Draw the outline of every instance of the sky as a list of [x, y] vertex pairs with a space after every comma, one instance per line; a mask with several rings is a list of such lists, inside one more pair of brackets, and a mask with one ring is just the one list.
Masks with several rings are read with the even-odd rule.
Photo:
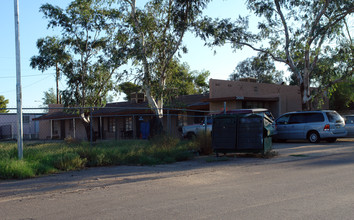
[[[65, 8], [72, 0], [19, 0], [19, 24], [21, 68], [22, 100], [22, 108], [33, 108], [42, 106], [42, 99], [44, 96], [44, 92], [52, 88], [55, 90], [55, 79], [54, 68], [43, 73], [30, 67], [30, 58], [39, 53], [36, 44], [38, 39], [48, 36], [59, 35], [56, 31], [51, 29], [47, 29], [48, 22], [39, 11], [41, 5], [48, 3]], [[257, 53], [247, 48], [233, 52], [230, 46], [211, 48], [204, 46], [204, 42], [189, 32], [184, 39], [184, 43], [188, 49], [188, 53], [182, 55], [181, 61], [189, 64], [191, 71], [198, 70], [196, 71], [210, 70], [210, 78], [226, 80], [233, 71], [237, 64], [245, 59], [256, 55]], [[14, 7], [14, 1], [3, 0], [0, 10], [0, 30], [2, 30], [0, 36], [0, 94], [9, 100], [8, 108], [16, 108], [16, 61], [15, 38]], [[240, 15], [245, 16], [249, 13], [244, 4], [245, 0], [213, 0], [206, 9], [205, 14], [213, 17], [226, 18], [236, 18]], [[64, 77], [59, 84], [60, 89], [64, 89], [66, 85]], [[118, 97], [114, 97], [114, 101], [122, 101], [123, 96]]]

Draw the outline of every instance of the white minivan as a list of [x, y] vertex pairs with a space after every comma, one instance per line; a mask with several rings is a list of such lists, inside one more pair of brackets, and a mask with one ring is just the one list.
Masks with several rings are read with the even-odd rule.
[[307, 111], [291, 112], [283, 114], [279, 118], [275, 120], [274, 124], [275, 124], [276, 133], [272, 138], [281, 141], [289, 140], [302, 139], [306, 139], [313, 143], [317, 143], [321, 140], [325, 140], [329, 142], [335, 142], [337, 138], [344, 137], [347, 135], [344, 119], [335, 111], [331, 110], [323, 110], [319, 111]]

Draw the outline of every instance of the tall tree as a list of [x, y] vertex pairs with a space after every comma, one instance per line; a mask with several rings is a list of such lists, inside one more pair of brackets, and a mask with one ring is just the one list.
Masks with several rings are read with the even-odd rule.
[[[347, 18], [354, 12], [354, 2], [346, 0], [279, 0], [247, 0], [247, 7], [257, 16], [262, 18], [258, 24], [259, 33], [254, 34], [248, 31], [248, 18], [240, 18], [234, 23], [230, 19], [216, 20], [207, 17], [199, 25], [200, 30], [199, 35], [206, 40], [210, 37], [209, 45], [223, 45], [230, 42], [234, 49], [239, 49], [245, 46], [249, 47], [256, 51], [271, 56], [274, 61], [285, 63], [297, 78], [300, 85], [302, 99], [303, 109], [308, 109], [310, 101], [313, 97], [310, 91], [310, 79], [319, 61], [329, 50], [334, 48], [338, 45], [337, 42], [345, 40], [352, 42], [346, 23]], [[339, 79], [335, 79], [337, 82], [347, 76], [344, 76]], [[259, 44], [263, 41], [264, 45]]]
[[181, 52], [187, 52], [186, 48], [183, 44], [183, 39], [186, 32], [194, 25], [192, 25], [201, 14], [206, 5], [211, 0], [150, 0], [143, 9], [136, 6], [136, 0], [123, 0], [117, 2], [123, 2], [121, 5], [127, 13], [126, 17], [131, 35], [130, 40], [131, 40], [133, 63], [136, 66], [138, 75], [137, 78], [141, 80], [143, 89], [147, 97], [148, 102], [152, 109], [159, 118], [163, 117], [164, 95], [166, 88], [166, 83], [170, 73], [167, 71], [172, 60]]
[[37, 68], [43, 72], [50, 68], [55, 67], [56, 87], [56, 104], [60, 104], [59, 89], [59, 81], [61, 77], [61, 72], [64, 66], [71, 58], [70, 53], [69, 55], [65, 49], [66, 45], [57, 38], [48, 36], [45, 38], [40, 38], [37, 42], [37, 47], [39, 51], [39, 55], [35, 56], [31, 58], [30, 66], [33, 68]]
[[241, 62], [237, 65], [234, 71], [230, 76], [230, 80], [234, 80], [234, 81], [238, 80], [242, 78], [252, 77], [256, 79], [258, 83], [271, 83], [282, 82], [283, 80], [283, 73], [282, 71], [278, 71], [275, 66], [274, 61], [267, 56], [268, 55], [264, 55], [260, 54], [262, 55], [256, 57], [248, 58]]
[[65, 10], [49, 4], [45, 4], [41, 6], [40, 10], [49, 21], [48, 27], [58, 28], [62, 31], [61, 40], [62, 44], [66, 45], [65, 52], [71, 56], [71, 59], [67, 62], [62, 70], [67, 79], [67, 89], [62, 93], [65, 106], [81, 107], [79, 112], [88, 137], [90, 139], [90, 116], [89, 111], [84, 107], [97, 107], [104, 106], [107, 99], [107, 94], [113, 87], [113, 76], [120, 77], [120, 75], [117, 71], [120, 66], [126, 63], [127, 58], [126, 53], [126, 34], [120, 31], [121, 26], [119, 24], [120, 12], [115, 9], [107, 9], [106, 4], [92, 0], [74, 0]]
[[8, 99], [4, 99], [6, 98], [2, 95], [0, 95], [0, 113], [6, 113], [10, 111], [6, 109], [7, 105], [9, 102], [9, 100]]

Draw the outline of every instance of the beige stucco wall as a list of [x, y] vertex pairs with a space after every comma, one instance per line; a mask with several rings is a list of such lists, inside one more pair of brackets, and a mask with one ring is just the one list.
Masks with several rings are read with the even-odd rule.
[[[291, 111], [298, 111], [302, 109], [301, 100], [300, 88], [297, 86], [291, 86], [274, 84], [234, 81], [210, 79], [209, 83], [210, 89], [210, 99], [216, 98], [235, 97], [235, 101], [228, 101], [226, 104], [228, 109], [237, 109], [242, 108], [242, 97], [265, 98], [277, 98], [280, 100], [276, 102], [267, 102], [265, 107], [271, 110], [275, 116]], [[222, 110], [224, 106], [224, 102], [210, 102], [210, 111], [217, 111]]]

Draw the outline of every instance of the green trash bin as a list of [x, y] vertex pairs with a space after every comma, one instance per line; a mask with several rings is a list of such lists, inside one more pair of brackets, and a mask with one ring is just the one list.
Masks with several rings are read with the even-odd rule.
[[237, 132], [237, 138], [236, 151], [239, 152], [266, 153], [272, 149], [272, 139], [271, 141], [272, 127], [271, 120], [263, 113], [255, 113], [251, 114], [245, 114], [239, 116]]
[[230, 152], [241, 153], [262, 153], [264, 154], [272, 150], [272, 141], [271, 136], [274, 130], [272, 126], [272, 120], [267, 117], [264, 113], [249, 113], [247, 114], [229, 114], [219, 115], [215, 116], [213, 120], [212, 137], [212, 146], [214, 151], [218, 156], [218, 153], [226, 153]]

